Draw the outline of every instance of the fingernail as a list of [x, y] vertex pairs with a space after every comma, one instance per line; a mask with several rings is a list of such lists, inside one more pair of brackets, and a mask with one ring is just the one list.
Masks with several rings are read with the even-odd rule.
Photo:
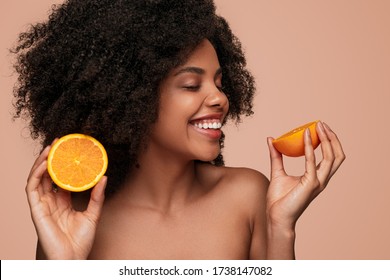
[[306, 136], [308, 137], [312, 136], [310, 134], [310, 132], [309, 128], [306, 128], [305, 131]]
[[323, 131], [324, 133], [324, 127], [322, 122], [318, 122], [318, 126], [322, 133]]
[[323, 123], [326, 129], [330, 131], [332, 131], [329, 126], [325, 123]]

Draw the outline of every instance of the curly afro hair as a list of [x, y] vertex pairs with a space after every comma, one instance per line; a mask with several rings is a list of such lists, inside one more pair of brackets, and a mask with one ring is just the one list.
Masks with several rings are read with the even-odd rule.
[[[20, 34], [17, 44], [12, 51], [17, 57], [15, 68], [19, 75], [17, 85], [14, 91], [15, 118], [26, 117], [29, 121], [32, 138], [40, 140], [43, 147], [49, 144], [57, 137], [76, 132], [88, 134], [99, 139], [106, 148], [110, 159], [110, 164], [107, 173], [110, 181], [107, 188], [108, 192], [115, 190], [123, 181], [129, 170], [137, 166], [137, 158], [149, 133], [150, 125], [155, 122], [158, 116], [159, 101], [158, 88], [160, 83], [172, 69], [182, 64], [193, 49], [204, 39], [208, 39], [215, 47], [223, 73], [222, 88], [229, 100], [230, 106], [228, 118], [240, 122], [240, 115], [252, 115], [252, 102], [255, 89], [254, 79], [246, 67], [246, 61], [239, 41], [232, 33], [226, 20], [215, 13], [215, 6], [212, 0], [144, 0], [140, 1], [124, 0], [69, 0], [60, 5], [53, 6], [47, 22], [32, 25], [28, 31]], [[212, 162], [217, 165], [223, 165], [222, 154]]]

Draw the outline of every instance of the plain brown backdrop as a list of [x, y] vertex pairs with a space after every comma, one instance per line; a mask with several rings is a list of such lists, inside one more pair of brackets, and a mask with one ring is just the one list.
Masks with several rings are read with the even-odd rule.
[[[226, 18], [241, 41], [246, 52], [249, 67], [257, 80], [257, 95], [255, 101], [255, 116], [245, 119], [240, 126], [231, 125], [224, 130], [227, 135], [225, 153], [227, 165], [250, 167], [261, 171], [269, 177], [269, 158], [266, 143], [266, 136], [276, 136], [296, 126], [315, 119], [321, 119], [330, 125], [342, 141], [347, 159], [324, 192], [309, 207], [297, 224], [296, 252], [299, 259], [390, 259], [390, 200], [389, 169], [390, 147], [389, 143], [390, 97], [390, 1], [384, 0], [295, 0], [263, 1], [247, 0], [216, 0], [217, 11]], [[34, 259], [36, 238], [24, 190], [27, 175], [40, 147], [29, 138], [29, 130], [23, 121], [12, 122], [12, 89], [16, 79], [11, 65], [13, 57], [9, 55], [8, 49], [13, 46], [19, 33], [27, 28], [29, 23], [34, 23], [46, 18], [51, 5], [63, 1], [37, 0], [0, 0], [0, 40], [1, 140], [0, 249], [0, 259]], [[303, 158], [285, 158], [286, 171], [300, 175], [303, 171]]]

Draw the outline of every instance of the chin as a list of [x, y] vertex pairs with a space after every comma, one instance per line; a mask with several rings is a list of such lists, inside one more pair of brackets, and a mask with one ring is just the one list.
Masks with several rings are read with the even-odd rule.
[[218, 156], [220, 152], [219, 148], [217, 151], [213, 151], [209, 153], [203, 153], [203, 155], [197, 155], [199, 156], [195, 159], [197, 160], [205, 162], [210, 162], [215, 160]]

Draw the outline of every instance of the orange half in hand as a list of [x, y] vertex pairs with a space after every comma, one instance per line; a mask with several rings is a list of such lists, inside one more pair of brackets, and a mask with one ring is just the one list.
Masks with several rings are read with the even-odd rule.
[[319, 121], [318, 120], [306, 124], [296, 128], [285, 134], [273, 140], [273, 146], [281, 153], [287, 156], [293, 157], [297, 157], [305, 155], [304, 148], [304, 132], [307, 127], [310, 131], [313, 148], [316, 149], [320, 142], [316, 130], [316, 125]]
[[108, 159], [107, 154], [102, 144], [94, 138], [83, 134], [69, 134], [56, 141], [51, 148], [48, 157], [48, 172], [54, 183], [63, 189], [75, 192], [80, 192], [88, 189], [96, 185], [97, 183], [106, 172], [108, 164]]

